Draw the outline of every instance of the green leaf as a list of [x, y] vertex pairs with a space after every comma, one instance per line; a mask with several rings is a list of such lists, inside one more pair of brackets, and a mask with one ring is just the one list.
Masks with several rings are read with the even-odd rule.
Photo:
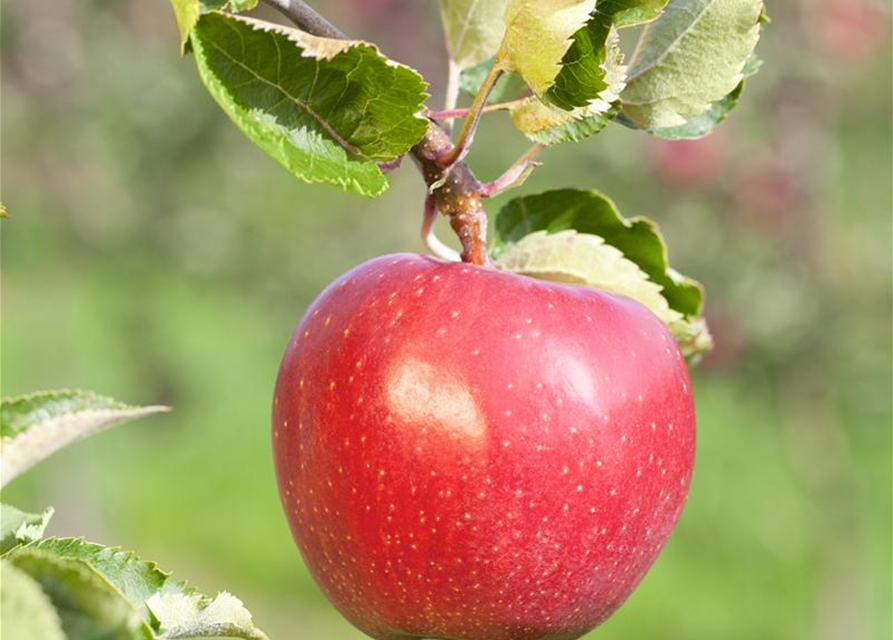
[[441, 13], [450, 57], [460, 69], [465, 69], [479, 64], [493, 57], [496, 53], [502, 40], [505, 30], [504, 13], [509, 0], [440, 0]]
[[45, 391], [18, 397], [3, 399], [0, 405], [0, 453], [4, 462], [0, 474], [0, 486], [4, 486], [11, 480], [38, 462], [71, 443], [117, 424], [169, 410], [163, 406], [133, 407], [90, 392], [71, 390]]
[[551, 107], [534, 97], [524, 100], [511, 108], [510, 113], [513, 124], [531, 140], [551, 146], [563, 142], [575, 142], [596, 134], [604, 129], [619, 111], [620, 103], [616, 102], [606, 111], [591, 112], [585, 108], [580, 108], [570, 112]]
[[156, 594], [146, 603], [159, 624], [159, 639], [166, 640], [212, 637], [234, 637], [249, 640], [266, 640], [267, 636], [254, 626], [251, 615], [237, 597], [223, 591], [212, 600], [195, 594]]
[[76, 624], [79, 630], [87, 626], [93, 630], [93, 635], [111, 640], [153, 640], [153, 632], [138, 613], [113, 585], [83, 562], [57, 556], [46, 551], [26, 546], [17, 548], [6, 557], [9, 562], [39, 583], [59, 613], [63, 629], [68, 636], [74, 636], [72, 626]]
[[562, 69], [564, 57], [575, 42], [574, 37], [588, 22], [595, 7], [595, 0], [511, 0], [505, 13], [506, 29], [502, 49], [506, 64], [520, 75], [536, 94], [542, 96], [551, 88]]
[[[674, 127], [668, 127], [649, 130], [651, 134], [661, 138], [672, 140], [685, 139], [695, 139], [703, 137], [711, 133], [720, 124], [725, 120], [737, 104], [744, 90], [745, 80], [742, 80], [735, 89], [722, 99], [712, 104], [706, 112], [689, 120], [685, 124]], [[761, 62], [753, 55], [743, 71], [744, 78], [748, 78], [758, 72]]]
[[2, 576], [0, 583], [0, 620], [2, 618], [3, 636], [9, 640], [65, 640], [59, 618], [52, 604], [39, 585], [25, 573], [6, 561], [0, 561], [0, 572]]
[[161, 571], [155, 563], [143, 561], [132, 552], [88, 542], [78, 538], [51, 538], [28, 545], [27, 549], [50, 554], [55, 557], [84, 563], [117, 589], [136, 611], [150, 624], [153, 620], [145, 603], [154, 595], [172, 593], [192, 594], [194, 590], [185, 583], [174, 579], [168, 573]]
[[[515, 199], [506, 204], [496, 216], [496, 231], [493, 244], [494, 257], [498, 264], [506, 252], [526, 236], [541, 231], [552, 234], [570, 230], [600, 238], [608, 245], [617, 249], [627, 261], [635, 264], [660, 291], [670, 310], [679, 314], [682, 319], [674, 319], [664, 314], [685, 355], [694, 358], [711, 346], [712, 342], [703, 319], [703, 289], [699, 283], [680, 274], [669, 266], [666, 246], [655, 222], [641, 217], [628, 219], [622, 216], [613, 202], [600, 192], [565, 189]], [[604, 278], [591, 275], [587, 269], [600, 258], [592, 258], [590, 262], [582, 265], [576, 274], [589, 273], [586, 277], [595, 282], [603, 282]], [[581, 242], [584, 253], [591, 240]]]
[[53, 508], [49, 507], [42, 514], [34, 514], [26, 513], [6, 504], [0, 504], [0, 555], [4, 555], [14, 547], [40, 539], [54, 512]]
[[745, 66], [758, 42], [763, 5], [762, 0], [675, 0], [669, 4], [660, 18], [646, 27], [633, 60], [625, 89], [621, 95], [624, 114], [641, 129], [656, 129], [681, 126], [708, 111], [712, 105], [732, 93], [743, 79]]
[[407, 152], [426, 133], [429, 121], [421, 116], [427, 84], [414, 70], [386, 59], [372, 44], [319, 38], [294, 29], [214, 12], [203, 15], [190, 38], [201, 78], [216, 101], [248, 137], [295, 176], [309, 182], [326, 182], [365, 196], [378, 196], [388, 188], [388, 181], [376, 163], [392, 160]]
[[[185, 583], [174, 579], [152, 563], [141, 560], [134, 553], [71, 538], [51, 538], [14, 549], [8, 556], [10, 560], [46, 585], [55, 581], [68, 584], [73, 573], [85, 590], [99, 584], [101, 593], [96, 597], [113, 600], [110, 606], [126, 605], [128, 611], [140, 621], [139, 629], [151, 630], [151, 637], [161, 639], [235, 637], [251, 640], [266, 640], [266, 636], [253, 625], [251, 616], [239, 600], [225, 592], [212, 599], [197, 593]], [[86, 629], [106, 627], [107, 616], [97, 616], [92, 608], [85, 606], [64, 606], [63, 621], [67, 627], [77, 624]], [[63, 589], [63, 600], [69, 596]]]
[[8, 212], [4, 204], [0, 202], [0, 219], [4, 218], [8, 218]]
[[[513, 72], [507, 72], [501, 76], [488, 96], [488, 103], [492, 104], [518, 98], [527, 90], [526, 85], [519, 75]], [[490, 68], [495, 62], [495, 58], [490, 58], [482, 63], [462, 70], [459, 79], [459, 85], [461, 90], [473, 97], [478, 93], [485, 79]]]

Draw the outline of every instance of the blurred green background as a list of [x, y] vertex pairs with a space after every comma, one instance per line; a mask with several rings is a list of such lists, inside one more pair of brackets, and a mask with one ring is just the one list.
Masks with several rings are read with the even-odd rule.
[[[13, 217], [3, 223], [3, 395], [54, 387], [92, 388], [132, 403], [171, 403], [176, 412], [107, 433], [63, 452], [9, 487], [3, 500], [31, 510], [57, 506], [50, 532], [133, 548], [209, 592], [226, 589], [240, 596], [273, 640], [360, 638], [321, 597], [295, 551], [275, 492], [268, 428], [273, 383], [285, 342], [309, 301], [334, 277], [363, 260], [386, 252], [417, 251], [423, 185], [411, 166], [395, 174], [390, 193], [374, 202], [297, 182], [243, 138], [204, 91], [191, 60], [178, 58], [176, 26], [166, 0], [7, 0], [2, 7], [2, 199]], [[766, 61], [731, 120], [704, 142], [668, 144], [616, 126], [592, 140], [544, 153], [544, 166], [515, 194], [565, 186], [598, 187], [614, 197], [626, 215], [649, 214], [662, 223], [676, 267], [706, 283], [717, 349], [695, 372], [699, 422], [698, 462], [689, 504], [668, 548], [632, 599], [591, 637], [609, 639], [713, 640], [886, 639], [891, 638], [891, 215], [891, 65], [889, 4], [877, 0], [778, 0], [758, 51]], [[421, 70], [433, 83], [432, 105], [439, 105], [445, 65], [435, 2], [424, 0], [319, 0], [315, 5], [350, 33], [380, 42], [386, 53]], [[489, 116], [470, 160], [480, 176], [494, 177], [527, 146], [499, 116]]]

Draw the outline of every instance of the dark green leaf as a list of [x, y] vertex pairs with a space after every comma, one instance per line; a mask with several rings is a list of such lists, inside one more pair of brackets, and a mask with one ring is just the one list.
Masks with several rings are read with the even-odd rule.
[[127, 405], [91, 392], [72, 390], [44, 391], [18, 397], [3, 399], [0, 405], [0, 451], [3, 457], [0, 485], [4, 485], [21, 473], [58, 450], [77, 440], [126, 421], [170, 410], [161, 406], [137, 407]]
[[0, 504], [0, 555], [5, 554], [14, 547], [40, 539], [54, 511], [51, 507], [40, 514], [34, 514], [26, 513], [6, 504]]
[[693, 357], [711, 347], [711, 341], [702, 317], [703, 307], [703, 290], [700, 284], [678, 273], [669, 266], [666, 246], [654, 221], [639, 217], [628, 219], [622, 216], [613, 202], [600, 192], [565, 189], [515, 199], [506, 204], [497, 214], [495, 239], [493, 243], [494, 257], [498, 260], [511, 246], [530, 234], [541, 231], [551, 234], [569, 230], [582, 234], [597, 236], [607, 244], [619, 250], [625, 259], [633, 263], [654, 283], [658, 285], [671, 310], [680, 313], [685, 322], [669, 324], [686, 355]]
[[39, 585], [25, 573], [6, 561], [1, 561], [0, 566], [2, 577], [0, 584], [0, 618], [2, 622], [3, 637], [9, 640], [65, 640], [59, 618], [52, 604]]
[[430, 123], [420, 115], [427, 95], [425, 82], [415, 71], [384, 58], [375, 46], [357, 41], [341, 41], [315, 37], [300, 31], [245, 18], [214, 12], [203, 15], [190, 38], [200, 75], [215, 100], [248, 137], [298, 178], [311, 182], [326, 182], [368, 197], [382, 194], [389, 184], [376, 163], [392, 160], [403, 154], [422, 138]]

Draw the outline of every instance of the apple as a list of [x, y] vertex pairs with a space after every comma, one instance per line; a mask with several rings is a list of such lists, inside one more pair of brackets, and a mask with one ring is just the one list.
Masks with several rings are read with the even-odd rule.
[[366, 634], [382, 640], [409, 638], [484, 640], [573, 640], [602, 622], [629, 596], [659, 554], [680, 514], [688, 492], [695, 449], [695, 413], [686, 364], [670, 333], [657, 317], [636, 301], [588, 287], [553, 283], [481, 267], [413, 255], [391, 255], [365, 262], [331, 284], [308, 309], [287, 347], [276, 386], [273, 415], [274, 456], [280, 495], [294, 537], [312, 575], [342, 614]]

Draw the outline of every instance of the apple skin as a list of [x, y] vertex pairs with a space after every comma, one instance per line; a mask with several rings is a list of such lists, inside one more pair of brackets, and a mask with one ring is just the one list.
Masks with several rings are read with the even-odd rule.
[[588, 287], [560, 284], [417, 255], [401, 254], [372, 259], [343, 275], [317, 298], [295, 330], [284, 357], [275, 390], [273, 417], [274, 456], [280, 494], [295, 540], [312, 575], [335, 606], [358, 628], [378, 640], [409, 638], [481, 640], [569, 640], [581, 636], [607, 618], [628, 597], [655, 560], [680, 515], [689, 487], [695, 449], [695, 411], [686, 364], [666, 326], [638, 302]]

